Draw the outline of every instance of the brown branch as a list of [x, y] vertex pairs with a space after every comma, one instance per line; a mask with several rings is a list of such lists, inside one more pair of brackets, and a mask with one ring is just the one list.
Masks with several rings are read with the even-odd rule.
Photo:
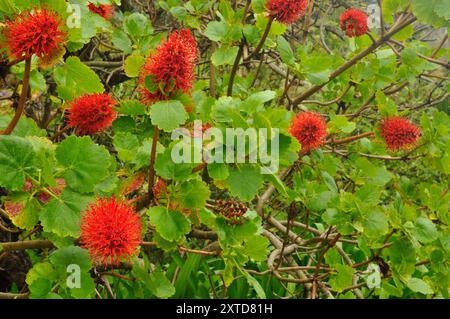
[[267, 24], [263, 34], [258, 44], [254, 51], [246, 57], [245, 62], [249, 61], [250, 60], [256, 55], [258, 54], [264, 45], [265, 42], [272, 26], [274, 20], [274, 16], [270, 16]]
[[242, 40], [240, 45], [233, 65], [232, 70], [230, 74], [230, 77], [227, 90], [227, 96], [231, 96], [232, 94], [234, 82], [235, 76], [236, 78], [237, 71], [239, 67], [240, 61], [242, 57], [243, 53], [244, 45], [244, 40]]
[[152, 202], [154, 198], [153, 189], [155, 181], [155, 171], [154, 167], [156, 158], [156, 152], [157, 144], [159, 136], [159, 128], [155, 125], [154, 124], [154, 129], [152, 142], [152, 146], [150, 162], [149, 171], [148, 188], [148, 192], [149, 198]]
[[29, 88], [29, 81], [31, 69], [31, 57], [25, 60], [25, 68], [23, 78], [22, 90], [18, 105], [15, 114], [13, 118], [9, 124], [6, 129], [1, 132], [0, 131], [0, 135], [8, 135], [12, 133], [20, 119], [21, 116], [24, 110], [28, 94]]
[[17, 250], [38, 249], [48, 249], [55, 248], [54, 244], [49, 240], [32, 240], [28, 241], [8, 242], [4, 242], [0, 243], [0, 251], [13, 251]]
[[416, 20], [415, 16], [411, 18], [406, 18], [399, 21], [383, 36], [374, 42], [368, 47], [364, 50], [359, 53], [350, 60], [345, 63], [333, 72], [330, 75], [329, 79], [325, 83], [318, 85], [313, 86], [305, 91], [299, 96], [293, 100], [293, 105], [295, 106], [299, 105], [302, 101], [311, 96], [320, 90], [334, 79], [346, 71], [358, 62], [384, 44], [395, 34]]
[[372, 136], [375, 134], [372, 132], [367, 132], [361, 134], [352, 136], [338, 140], [331, 139], [327, 144], [338, 145], [349, 143], [366, 137]]
[[22, 293], [18, 294], [12, 293], [8, 293], [0, 292], [0, 299], [28, 299], [29, 293]]

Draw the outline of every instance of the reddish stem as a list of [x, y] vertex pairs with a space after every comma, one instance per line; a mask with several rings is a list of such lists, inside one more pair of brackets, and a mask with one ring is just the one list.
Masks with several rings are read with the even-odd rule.
[[149, 197], [152, 201], [154, 197], [153, 190], [155, 179], [155, 171], [154, 167], [156, 156], [156, 149], [159, 136], [159, 129], [155, 124], [154, 129], [154, 133], [152, 142], [152, 146], [150, 162], [149, 174], [148, 187], [148, 191]]
[[367, 132], [357, 135], [348, 137], [343, 139], [337, 140], [332, 139], [329, 143], [330, 144], [337, 145], [349, 143], [360, 139], [374, 135], [374, 133], [372, 132]]
[[12, 133], [16, 126], [25, 108], [27, 97], [28, 96], [29, 82], [31, 67], [31, 57], [25, 60], [25, 69], [23, 79], [22, 90], [18, 105], [15, 114], [13, 118], [9, 124], [6, 129], [0, 132], [0, 135], [8, 135]]

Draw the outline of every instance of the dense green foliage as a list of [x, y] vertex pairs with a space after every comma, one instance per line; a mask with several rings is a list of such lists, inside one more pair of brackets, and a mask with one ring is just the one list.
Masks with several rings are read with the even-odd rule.
[[[23, 114], [11, 135], [0, 135], [0, 295], [39, 298], [320, 298], [449, 298], [450, 268], [449, 190], [450, 152], [448, 93], [448, 45], [446, 33], [450, 25], [448, 0], [382, 0], [383, 32], [374, 26], [367, 35], [348, 39], [339, 28], [339, 15], [349, 6], [367, 6], [353, 1], [310, 1], [311, 9], [297, 23], [287, 26], [274, 20], [261, 51], [251, 56], [263, 36], [268, 22], [264, 0], [175, 0], [163, 1], [99, 0], [90, 2], [116, 5], [114, 18], [109, 21], [89, 11], [86, 0], [0, 0], [0, 22], [19, 11], [43, 4], [60, 14], [68, 25], [75, 11], [68, 4], [80, 5], [80, 28], [68, 28], [67, 53], [48, 69], [41, 66], [36, 56], [32, 60], [29, 97]], [[178, 142], [171, 139], [171, 133], [180, 126], [192, 130], [194, 119], [218, 128], [280, 128], [280, 168], [276, 174], [261, 174], [260, 163], [176, 164], [170, 154]], [[94, 264], [79, 241], [82, 211], [98, 197], [114, 196], [130, 202], [143, 217], [143, 242], [138, 255], [112, 269]], [[141, 103], [137, 86], [145, 59], [170, 32], [181, 27], [193, 30], [200, 53], [192, 92], [148, 106]], [[66, 103], [86, 93], [110, 92], [118, 102], [118, 116], [108, 130], [92, 136], [76, 136], [74, 129], [64, 129]], [[327, 143], [317, 150], [302, 152], [300, 143], [288, 133], [292, 117], [305, 109], [321, 113], [328, 123]], [[407, 150], [388, 151], [378, 130], [381, 120], [391, 116], [404, 116], [420, 127], [422, 134], [417, 146]], [[25, 65], [23, 61], [10, 67], [1, 66], [0, 129], [7, 128], [19, 98]], [[249, 208], [241, 223], [233, 223], [216, 208], [232, 197]], [[154, 203], [148, 201], [148, 172], [152, 169], [167, 185], [166, 197]], [[68, 265], [80, 265], [81, 288], [67, 287]], [[154, 166], [150, 164], [156, 125], [160, 130]], [[345, 142], [345, 138], [373, 131], [374, 135]], [[6, 269], [10, 257], [23, 260]], [[56, 192], [60, 178], [64, 180], [65, 188]], [[44, 194], [50, 197], [44, 202], [37, 197]]]

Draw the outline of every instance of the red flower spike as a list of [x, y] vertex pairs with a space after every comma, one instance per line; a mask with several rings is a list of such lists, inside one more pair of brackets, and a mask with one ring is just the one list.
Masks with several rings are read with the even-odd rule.
[[54, 52], [66, 41], [66, 33], [61, 31], [61, 18], [56, 13], [43, 9], [37, 9], [32, 12], [28, 11], [23, 12], [15, 16], [12, 20], [6, 21], [6, 26], [3, 33], [9, 53], [17, 59], [20, 59], [24, 57], [29, 58], [34, 54], [42, 58]]
[[300, 17], [304, 15], [307, 3], [307, 0], [270, 0], [267, 4], [267, 8], [270, 12], [270, 14], [276, 18], [280, 22], [284, 24], [291, 24], [297, 21]]
[[409, 147], [414, 146], [420, 137], [421, 134], [420, 129], [408, 120], [400, 117], [391, 117], [383, 120], [381, 124], [381, 135], [384, 140], [386, 144], [388, 149], [393, 151], [397, 150], [411, 148]]
[[289, 131], [293, 137], [294, 137], [300, 142], [302, 147], [302, 151], [308, 152], [308, 151], [319, 148], [325, 141], [327, 127], [325, 121], [321, 115], [313, 112], [302, 112], [293, 118]]
[[110, 20], [114, 15], [114, 7], [113, 5], [101, 4], [97, 6], [94, 4], [89, 2], [88, 7], [90, 11], [99, 15], [105, 19]]
[[123, 260], [129, 260], [133, 255], [137, 253], [138, 248], [142, 241], [141, 234], [142, 226], [139, 215], [135, 213], [134, 209], [123, 203], [119, 202], [113, 197], [109, 199], [98, 199], [96, 203], [90, 205], [85, 212], [82, 218], [81, 227], [81, 241], [82, 247], [88, 250], [94, 263], [106, 265], [117, 265]]
[[[154, 53], [150, 54], [144, 66], [139, 80], [140, 86], [141, 99], [144, 104], [150, 104], [158, 101], [170, 99], [175, 93], [189, 93], [195, 78], [194, 69], [198, 56], [198, 51], [196, 42], [190, 30], [185, 29], [177, 31], [169, 35], [167, 40], [164, 40]], [[150, 91], [145, 85], [145, 78], [150, 77], [155, 89]]]
[[348, 37], [355, 37], [363, 35], [368, 31], [367, 18], [366, 13], [358, 9], [352, 8], [348, 8], [340, 17], [340, 27], [345, 33]]
[[68, 109], [68, 125], [72, 127], [77, 127], [77, 134], [83, 135], [86, 134], [95, 134], [110, 127], [117, 114], [113, 108], [116, 104], [116, 103], [109, 94], [93, 94], [91, 95], [84, 95], [71, 102]]

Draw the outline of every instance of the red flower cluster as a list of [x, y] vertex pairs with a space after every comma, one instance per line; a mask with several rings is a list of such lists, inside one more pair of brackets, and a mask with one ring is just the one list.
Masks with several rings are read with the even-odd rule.
[[345, 33], [348, 37], [354, 37], [364, 35], [368, 31], [367, 18], [366, 13], [358, 9], [352, 8], [348, 8], [340, 17], [340, 27]]
[[56, 50], [60, 50], [60, 46], [66, 40], [66, 34], [61, 31], [61, 19], [56, 13], [43, 9], [37, 9], [32, 12], [28, 11], [23, 12], [15, 16], [13, 20], [6, 21], [6, 27], [3, 35], [4, 35], [9, 52], [18, 59], [24, 57], [30, 57], [34, 54], [42, 58], [50, 54]]
[[[139, 79], [142, 102], [146, 104], [169, 99], [175, 93], [179, 92], [188, 93], [191, 88], [195, 77], [194, 70], [198, 55], [198, 51], [196, 42], [190, 30], [179, 30], [169, 35], [168, 39], [157, 48], [155, 53], [150, 54], [144, 66]], [[145, 85], [145, 79], [150, 76], [155, 89], [149, 90]]]
[[95, 13], [108, 20], [112, 18], [114, 14], [114, 6], [112, 5], [101, 4], [97, 6], [95, 4], [91, 3], [89, 3], [88, 6], [89, 10], [94, 13]]
[[300, 142], [302, 147], [302, 151], [308, 152], [308, 151], [319, 148], [325, 141], [327, 127], [325, 121], [322, 116], [316, 113], [310, 112], [302, 112], [293, 118], [289, 131], [293, 137], [294, 137]]
[[389, 150], [398, 150], [408, 148], [412, 146], [416, 143], [419, 138], [421, 134], [419, 128], [412, 123], [408, 120], [400, 117], [391, 117], [383, 120], [381, 124], [381, 135], [385, 142]]
[[77, 127], [77, 134], [83, 135], [86, 134], [94, 134], [107, 128], [111, 125], [117, 114], [113, 107], [116, 103], [109, 94], [93, 94], [91, 95], [84, 95], [71, 102], [68, 109], [68, 125], [72, 127]]
[[97, 202], [89, 206], [82, 217], [81, 228], [81, 245], [88, 250], [93, 260], [96, 264], [111, 265], [116, 265], [122, 260], [129, 259], [137, 252], [138, 248], [142, 241], [141, 236], [141, 232], [142, 226], [139, 215], [130, 207], [123, 203], [119, 202], [118, 203], [114, 197], [109, 199], [98, 199]]
[[270, 12], [270, 14], [276, 18], [279, 22], [286, 24], [291, 24], [297, 21], [305, 12], [307, 1], [305, 0], [270, 0], [267, 4], [267, 8]]

